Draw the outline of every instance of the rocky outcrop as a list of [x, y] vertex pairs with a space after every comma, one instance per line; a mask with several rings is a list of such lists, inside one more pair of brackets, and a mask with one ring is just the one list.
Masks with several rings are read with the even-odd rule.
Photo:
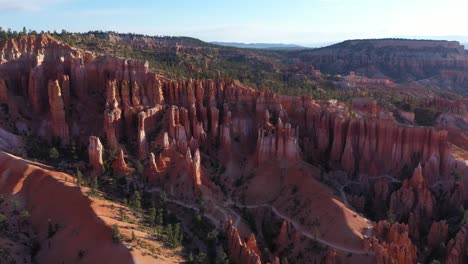
[[408, 226], [406, 225], [397, 223], [391, 224], [385, 221], [381, 221], [375, 224], [376, 237], [371, 239], [371, 246], [376, 258], [376, 263], [383, 264], [400, 263], [407, 264], [416, 263], [417, 257], [417, 250], [408, 235]]
[[111, 80], [106, 83], [107, 100], [106, 98], [106, 108], [104, 114], [104, 128], [109, 148], [117, 150], [119, 146], [118, 140], [120, 135], [121, 121], [122, 110], [119, 107], [119, 99], [116, 80]]
[[99, 138], [94, 136], [90, 136], [89, 138], [88, 153], [90, 166], [92, 167], [92, 174], [97, 175], [95, 176], [100, 175], [103, 171], [104, 162], [103, 161], [103, 155], [104, 149]]
[[[195, 152], [192, 163], [192, 173], [194, 181], [194, 186], [198, 191], [202, 184], [201, 167], [201, 162], [200, 151], [197, 149]], [[188, 150], [188, 154], [190, 154], [190, 150]]]
[[355, 175], [364, 174], [371, 176], [377, 176], [386, 174], [393, 175], [402, 175], [402, 171], [414, 168], [414, 164], [418, 162], [422, 164], [423, 168], [430, 168], [431, 173], [427, 177], [428, 185], [442, 178], [450, 178], [449, 172], [457, 166], [450, 154], [447, 142], [447, 132], [428, 128], [401, 126], [392, 120], [352, 118], [336, 112], [333, 108], [311, 104], [306, 108], [305, 131], [300, 133], [300, 137], [304, 142], [304, 151], [309, 159], [316, 163], [329, 159], [332, 166], [340, 165], [351, 177]]
[[291, 226], [289, 222], [285, 221], [283, 221], [281, 227], [280, 232], [276, 240], [276, 242], [277, 248], [281, 250], [281, 249], [286, 248], [289, 243], [289, 234], [291, 230]]
[[226, 235], [227, 239], [228, 249], [231, 261], [236, 264], [262, 264], [260, 257], [258, 253], [258, 247], [256, 243], [255, 238], [252, 233], [251, 237], [247, 243], [244, 242], [240, 236], [238, 230], [233, 226], [231, 218], [226, 223], [224, 227], [224, 231]]
[[428, 219], [432, 216], [434, 200], [430, 191], [426, 185], [423, 178], [421, 165], [418, 165], [413, 174], [412, 178], [408, 181], [407, 179], [403, 181], [402, 187], [391, 195], [390, 208], [400, 219], [403, 218], [409, 217], [410, 212], [415, 212], [420, 219]]
[[257, 156], [258, 162], [263, 162], [267, 160], [296, 160], [300, 159], [300, 149], [298, 143], [297, 133], [295, 128], [292, 128], [290, 123], [283, 124], [280, 118], [278, 118], [277, 127], [268, 125], [263, 128], [259, 128], [258, 132], [257, 143]]
[[129, 167], [126, 162], [124, 157], [124, 153], [122, 149], [118, 152], [118, 153], [117, 157], [115, 161], [113, 161], [112, 166], [111, 164], [113, 170], [116, 175], [121, 176], [128, 176], [134, 172], [134, 169]]
[[429, 233], [427, 239], [427, 244], [430, 251], [431, 251], [438, 247], [441, 243], [445, 243], [447, 239], [448, 233], [448, 225], [445, 221], [441, 221], [439, 222], [433, 222], [430, 228]]
[[[65, 116], [65, 111], [64, 102], [62, 94], [62, 90], [57, 80], [53, 81], [49, 81], [48, 86], [48, 94], [50, 110], [50, 120], [52, 136], [60, 139], [63, 145], [67, 145], [69, 142], [69, 131], [67, 122]], [[67, 77], [67, 80], [64, 84], [69, 82]], [[68, 83], [64, 87], [68, 88]]]
[[445, 263], [448, 264], [457, 264], [466, 263], [467, 259], [466, 258], [466, 250], [468, 246], [468, 224], [465, 224], [465, 226], [461, 228], [461, 230], [456, 234], [455, 238], [451, 239], [448, 244], [447, 246], [447, 250], [448, 254]]
[[145, 170], [145, 175], [148, 182], [154, 182], [158, 179], [159, 171], [155, 156], [153, 153], [150, 153], [149, 158], [149, 165]]

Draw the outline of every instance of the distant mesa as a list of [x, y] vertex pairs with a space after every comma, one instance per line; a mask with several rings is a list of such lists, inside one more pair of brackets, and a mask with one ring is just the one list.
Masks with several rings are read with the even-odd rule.
[[230, 42], [210, 42], [210, 43], [218, 45], [225, 46], [241, 48], [262, 49], [268, 49], [285, 50], [306, 49], [307, 47], [294, 44], [271, 43], [252, 43]]

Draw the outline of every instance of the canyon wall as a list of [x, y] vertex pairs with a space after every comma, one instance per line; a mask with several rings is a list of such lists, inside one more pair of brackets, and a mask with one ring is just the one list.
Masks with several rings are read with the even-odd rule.
[[[309, 96], [287, 96], [276, 94], [268, 90], [255, 90], [231, 79], [201, 80], [186, 79], [172, 80], [158, 75], [149, 69], [148, 63], [107, 56], [102, 56], [75, 49], [48, 36], [43, 35], [18, 38], [1, 44], [0, 55], [5, 60], [0, 66], [0, 100], [9, 106], [12, 127], [26, 127], [26, 131], [51, 141], [57, 137], [65, 147], [75, 138], [89, 145], [88, 151], [90, 166], [95, 174], [102, 172], [104, 148], [118, 154], [111, 166], [116, 173], [126, 177], [136, 172], [128, 163], [135, 164], [133, 157], [147, 165], [143, 172], [148, 183], [160, 183], [167, 192], [183, 200], [190, 200], [208, 188], [218, 195], [221, 191], [209, 178], [202, 161], [206, 155], [216, 157], [224, 166], [236, 159], [254, 160], [258, 164], [274, 160], [287, 166], [301, 160], [330, 169], [345, 171], [347, 180], [362, 182], [364, 192], [373, 190], [372, 194], [408, 224], [389, 228], [393, 236], [381, 238], [372, 248], [382, 263], [390, 263], [392, 259], [410, 264], [416, 260], [415, 248], [408, 236], [417, 239], [419, 231], [413, 226], [432, 227], [436, 208], [443, 208], [443, 203], [452, 206], [460, 205], [463, 201], [467, 186], [455, 180], [454, 171], [468, 178], [465, 162], [454, 159], [447, 141], [447, 132], [430, 128], [399, 125], [391, 118], [376, 113], [375, 104], [371, 105], [370, 115], [363, 118], [353, 116], [345, 105], [333, 100], [317, 101]], [[259, 263], [259, 255], [252, 247], [253, 241], [244, 243], [232, 225], [226, 228], [233, 263]], [[453, 182], [439, 187], [447, 195], [437, 204], [429, 189], [441, 182]], [[437, 230], [445, 230], [443, 226], [433, 228], [431, 238], [435, 241], [441, 240]], [[360, 193], [350, 200], [355, 204], [363, 204]], [[396, 189], [391, 185], [392, 181], [401, 182], [401, 187]], [[453, 241], [452, 250], [456, 251], [460, 243]]]

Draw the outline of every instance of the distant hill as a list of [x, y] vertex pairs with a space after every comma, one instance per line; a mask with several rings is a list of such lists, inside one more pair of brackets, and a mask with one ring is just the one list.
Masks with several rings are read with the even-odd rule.
[[304, 49], [308, 48], [303, 46], [292, 44], [272, 43], [249, 43], [229, 42], [210, 42], [210, 43], [218, 45], [234, 47], [241, 48], [263, 49], [268, 49], [285, 50]]
[[468, 53], [460, 43], [456, 41], [432, 40], [392, 39], [367, 39], [363, 40], [349, 40], [323, 48], [292, 51], [288, 52], [288, 58], [294, 58], [297, 63], [310, 64], [326, 73], [337, 74], [347, 74], [351, 71], [355, 71], [359, 75], [376, 78], [390, 78], [397, 82], [404, 83], [419, 81], [437, 83], [443, 87], [456, 86], [464, 89], [468, 83]]

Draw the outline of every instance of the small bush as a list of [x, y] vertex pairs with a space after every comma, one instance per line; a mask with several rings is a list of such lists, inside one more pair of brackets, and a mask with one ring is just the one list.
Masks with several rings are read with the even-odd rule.
[[115, 223], [113, 226], [113, 230], [112, 239], [114, 243], [120, 243], [120, 242], [122, 238], [122, 234], [121, 234], [119, 229], [117, 225]]

